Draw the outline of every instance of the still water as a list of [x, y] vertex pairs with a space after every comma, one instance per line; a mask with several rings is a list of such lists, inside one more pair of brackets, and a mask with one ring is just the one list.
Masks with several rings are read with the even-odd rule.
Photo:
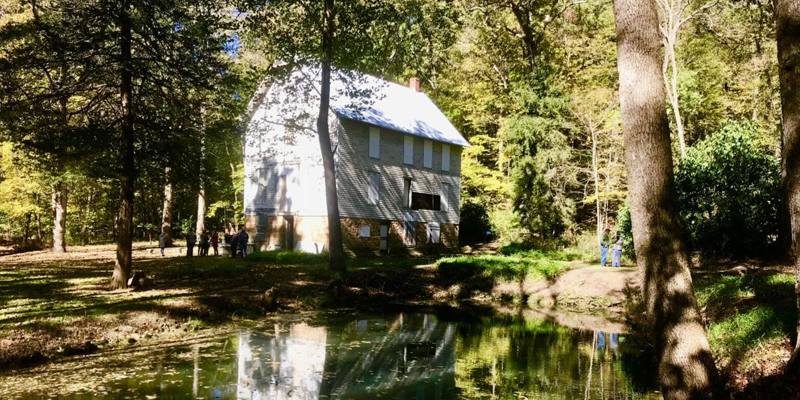
[[46, 392], [38, 392], [32, 385], [28, 397], [87, 398], [193, 398], [216, 399], [403, 399], [426, 400], [463, 399], [651, 399], [659, 396], [642, 388], [635, 377], [643, 373], [636, 363], [634, 345], [624, 335], [598, 331], [578, 331], [542, 321], [517, 321], [493, 318], [460, 319], [439, 315], [408, 313], [366, 315], [358, 313], [309, 318], [287, 318], [248, 328], [220, 337], [211, 337], [125, 354], [111, 366], [66, 364], [39, 376], [42, 380], [53, 374], [70, 374], [82, 369], [86, 374], [47, 384]]

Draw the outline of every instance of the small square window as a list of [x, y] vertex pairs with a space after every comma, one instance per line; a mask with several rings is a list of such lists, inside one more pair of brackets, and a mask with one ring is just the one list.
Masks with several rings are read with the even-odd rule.
[[361, 238], [366, 238], [370, 237], [370, 233], [371, 229], [370, 230], [370, 225], [362, 225], [359, 227], [358, 236]]

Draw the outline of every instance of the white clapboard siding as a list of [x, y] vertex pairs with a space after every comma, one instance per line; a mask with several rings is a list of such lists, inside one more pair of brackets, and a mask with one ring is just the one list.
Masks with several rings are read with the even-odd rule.
[[[442, 193], [442, 183], [447, 183], [452, 188], [460, 187], [460, 178], [454, 172], [444, 173], [437, 169], [423, 169], [421, 153], [414, 166], [405, 165], [403, 151], [408, 135], [384, 129], [381, 130], [381, 156], [380, 160], [369, 157], [369, 130], [368, 125], [349, 120], [342, 120], [342, 124], [347, 134], [341, 137], [338, 153], [340, 157], [337, 166], [337, 185], [341, 217], [399, 220], [411, 219], [417, 221], [447, 223], [459, 223], [459, 209], [453, 205], [458, 203], [457, 193], [452, 193], [441, 201], [448, 204], [447, 210], [438, 211], [428, 210], [409, 210], [404, 199], [404, 178], [412, 178], [412, 191], [436, 194]], [[374, 205], [370, 200], [370, 172], [378, 173], [380, 177], [378, 204]], [[434, 146], [434, 159], [439, 157], [440, 146]], [[456, 165], [456, 157], [452, 158], [454, 168]], [[416, 138], [421, 147], [422, 139]]]

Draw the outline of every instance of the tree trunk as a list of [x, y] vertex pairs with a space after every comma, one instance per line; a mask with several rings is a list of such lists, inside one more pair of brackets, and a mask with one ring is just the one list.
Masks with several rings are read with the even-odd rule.
[[[199, 238], [201, 234], [205, 231], [205, 217], [207, 210], [207, 202], [204, 182], [205, 180], [205, 126], [202, 122], [203, 129], [201, 133], [200, 162], [199, 169], [199, 185], [197, 207], [196, 234]], [[205, 114], [204, 110], [201, 110], [201, 119], [203, 119]]]
[[657, 1], [661, 14], [660, 28], [664, 46], [664, 51], [662, 67], [666, 92], [674, 117], [679, 146], [680, 158], [686, 157], [686, 149], [685, 130], [680, 110], [678, 87], [678, 65], [676, 53], [676, 49], [678, 42], [680, 29], [683, 22], [683, 13], [685, 6], [683, 0], [664, 0]]
[[[786, 189], [791, 223], [791, 238], [795, 265], [796, 281], [797, 307], [800, 311], [800, 251], [798, 244], [800, 240], [800, 4], [795, 0], [775, 0], [776, 35], [778, 51], [780, 87], [782, 107], [782, 120], [784, 144], [783, 157], [786, 170], [785, 189]], [[791, 376], [798, 376], [800, 372], [800, 341], [798, 336], [795, 341], [795, 347], [785, 372]], [[800, 336], [800, 318], [798, 319], [797, 332]]]
[[201, 186], [198, 192], [197, 203], [197, 210], [196, 231], [196, 235], [199, 237], [205, 230], [205, 217], [207, 210], [207, 205], [206, 196], [204, 188], [201, 182]]
[[643, 291], [647, 314], [647, 330], [658, 354], [658, 379], [665, 399], [701, 399], [710, 397], [716, 383], [717, 373], [704, 327], [694, 294], [687, 251], [683, 239], [683, 229], [679, 222], [674, 201], [673, 168], [669, 131], [666, 112], [658, 22], [655, 0], [615, 0], [614, 5], [618, 43], [618, 64], [620, 84], [620, 95], [633, 234], [638, 267], [643, 273]]
[[593, 127], [589, 126], [592, 143], [592, 171], [595, 189], [596, 215], [597, 220], [596, 231], [598, 242], [602, 244], [604, 231], [604, 222], [602, 214], [599, 185], [599, 178], [597, 146], [597, 135], [596, 131]]
[[[673, 42], [672, 47], [668, 52], [670, 56], [671, 74], [670, 78], [671, 106], [674, 116], [678, 138], [680, 155], [681, 159], [686, 157], [687, 148], [685, 136], [685, 130], [680, 110], [678, 87], [678, 66], [674, 48], [675, 44]], [[677, 40], [677, 36], [676, 34], [675, 40]]]
[[330, 268], [336, 276], [334, 280], [339, 281], [344, 273], [346, 268], [344, 255], [337, 194], [335, 164], [331, 143], [328, 120], [330, 96], [331, 63], [333, 54], [334, 24], [334, 0], [324, 0], [324, 28], [322, 34], [322, 47], [323, 55], [321, 63], [321, 89], [319, 113], [317, 123], [318, 136], [323, 161], [326, 196], [328, 231], [328, 243], [330, 259]]
[[111, 285], [112, 290], [126, 288], [132, 265], [133, 209], [135, 181], [136, 177], [134, 154], [134, 119], [131, 102], [133, 89], [132, 80], [132, 64], [131, 45], [132, 39], [128, 0], [122, 0], [120, 11], [120, 44], [121, 52], [120, 59], [122, 64], [120, 94], [122, 114], [121, 171], [120, 179], [121, 196], [118, 214], [117, 244], [115, 265]]
[[173, 192], [173, 186], [170, 167], [165, 167], [164, 199], [162, 209], [162, 217], [161, 232], [166, 234], [166, 246], [172, 246], [172, 232], [171, 228], [172, 222]]
[[29, 212], [26, 216], [23, 234], [23, 248], [27, 248], [29, 243], [30, 233], [31, 214]]
[[52, 197], [53, 221], [53, 238], [52, 251], [57, 253], [66, 252], [66, 242], [65, 238], [67, 205], [67, 190], [64, 184], [60, 182], [54, 186]]

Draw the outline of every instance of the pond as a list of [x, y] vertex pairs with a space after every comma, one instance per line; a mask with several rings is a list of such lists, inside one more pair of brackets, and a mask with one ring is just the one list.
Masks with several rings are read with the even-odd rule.
[[273, 399], [403, 399], [426, 400], [465, 399], [659, 399], [656, 393], [642, 389], [637, 376], [646, 371], [636, 362], [636, 349], [625, 335], [607, 332], [574, 330], [543, 321], [485, 317], [464, 318], [453, 315], [397, 312], [382, 314], [343, 313], [308, 316], [289, 316], [224, 334], [209, 335], [152, 346], [133, 346], [129, 349], [57, 363], [45, 371], [1, 379], [18, 379], [25, 387], [21, 397], [96, 398], [136, 398]]

